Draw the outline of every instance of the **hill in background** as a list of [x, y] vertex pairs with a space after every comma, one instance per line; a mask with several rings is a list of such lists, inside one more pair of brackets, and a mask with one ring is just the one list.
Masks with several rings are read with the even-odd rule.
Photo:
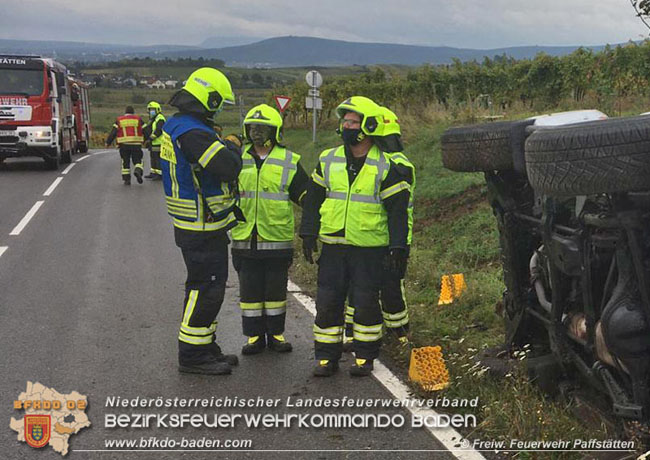
[[[224, 60], [227, 66], [254, 67], [333, 66], [367, 65], [376, 64], [421, 65], [427, 63], [436, 64], [450, 64], [455, 57], [462, 61], [481, 60], [486, 57], [505, 54], [516, 59], [531, 58], [541, 52], [554, 56], [569, 54], [581, 46], [527, 46], [500, 48], [483, 50], [462, 48], [406, 45], [378, 43], [364, 43], [308, 37], [287, 36], [271, 38], [246, 44], [242, 44], [256, 39], [251, 37], [213, 37], [206, 39], [199, 47], [170, 45], [136, 46], [72, 42], [8, 40], [0, 39], [0, 54], [39, 54], [56, 57], [62, 60], [92, 62], [111, 61], [139, 57], [149, 57], [157, 59], [200, 58]], [[219, 47], [215, 44], [240, 43], [235, 46]], [[604, 46], [600, 46], [584, 46], [598, 52]]]

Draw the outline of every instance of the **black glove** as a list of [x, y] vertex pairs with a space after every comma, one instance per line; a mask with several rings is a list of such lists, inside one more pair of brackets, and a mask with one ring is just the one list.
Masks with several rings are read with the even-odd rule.
[[406, 249], [402, 248], [394, 248], [390, 250], [388, 258], [388, 269], [393, 275], [398, 276], [401, 280], [405, 275], [407, 265], [408, 257]]
[[303, 239], [303, 253], [306, 259], [310, 264], [314, 263], [313, 257], [313, 253], [318, 252], [317, 241], [317, 236], [304, 236]]
[[236, 145], [240, 150], [243, 144], [243, 136], [240, 134], [228, 134], [224, 139], [224, 141], [229, 141]]
[[232, 141], [228, 139], [224, 139], [223, 142], [226, 147], [230, 150], [237, 153], [240, 157], [242, 154], [241, 148], [239, 145]]

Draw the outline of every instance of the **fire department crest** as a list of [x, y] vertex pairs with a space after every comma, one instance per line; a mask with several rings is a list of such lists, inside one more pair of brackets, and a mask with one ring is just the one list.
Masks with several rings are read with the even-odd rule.
[[[22, 392], [13, 403], [13, 411], [23, 411], [24, 415], [17, 417], [12, 417], [10, 421], [10, 428], [17, 433], [17, 441], [26, 443], [32, 448], [41, 448], [49, 446], [55, 451], [64, 456], [68, 454], [70, 438], [91, 424], [85, 411], [88, 404], [87, 397], [75, 391], [68, 393], [61, 393], [53, 388], [47, 387], [37, 382], [27, 382], [26, 391]], [[29, 449], [29, 447], [21, 447], [21, 449]]]
[[24, 417], [25, 431], [25, 440], [30, 447], [39, 448], [44, 447], [50, 441], [51, 427], [51, 415], [27, 415]]

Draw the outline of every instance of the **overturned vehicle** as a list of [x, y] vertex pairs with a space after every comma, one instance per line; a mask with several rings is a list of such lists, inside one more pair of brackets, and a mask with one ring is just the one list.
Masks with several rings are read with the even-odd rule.
[[503, 299], [507, 347], [512, 350], [530, 346], [532, 361], [540, 364], [537, 376], [549, 378], [556, 384], [562, 380], [576, 382], [597, 396], [618, 419], [640, 422], [645, 427], [650, 419], [650, 115], [609, 119], [599, 111], [563, 112], [520, 121], [491, 123], [447, 129], [442, 138], [443, 165], [449, 169], [464, 172], [484, 171], [490, 203], [498, 224], [505, 288]]

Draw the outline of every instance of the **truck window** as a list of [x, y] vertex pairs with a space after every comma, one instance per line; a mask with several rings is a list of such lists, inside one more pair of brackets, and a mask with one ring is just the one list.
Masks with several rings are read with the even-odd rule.
[[44, 90], [44, 79], [43, 70], [35, 69], [9, 69], [5, 68], [0, 70], [0, 94], [7, 95], [17, 95], [32, 96], [41, 95]]

